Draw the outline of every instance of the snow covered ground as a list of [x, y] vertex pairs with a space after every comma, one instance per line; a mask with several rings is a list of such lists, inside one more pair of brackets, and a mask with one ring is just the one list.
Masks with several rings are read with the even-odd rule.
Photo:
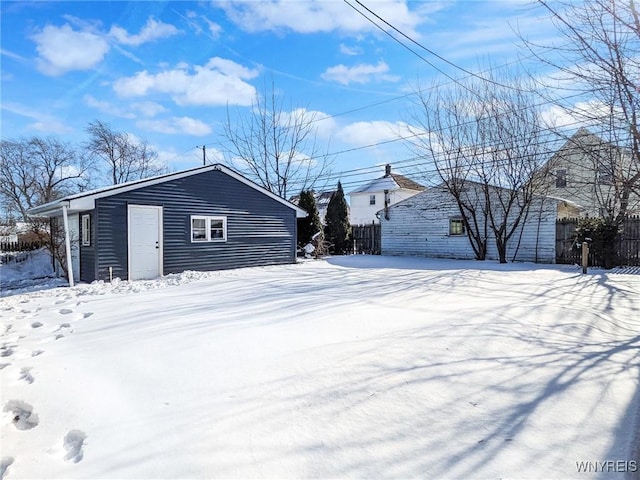
[[[1, 337], [1, 471], [6, 479], [187, 478], [625, 478], [611, 470], [634, 469], [631, 444], [636, 414], [640, 336], [640, 276], [599, 271], [582, 276], [576, 267], [406, 258], [351, 256], [289, 265], [205, 273], [187, 272], [152, 281], [102, 283], [37, 290], [6, 290], [0, 299]], [[594, 463], [618, 461], [614, 467]]]

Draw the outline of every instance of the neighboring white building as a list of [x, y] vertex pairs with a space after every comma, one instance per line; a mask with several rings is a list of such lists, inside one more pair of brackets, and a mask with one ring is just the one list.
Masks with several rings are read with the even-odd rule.
[[[380, 220], [376, 214], [397, 203], [413, 196], [426, 189], [425, 187], [410, 179], [402, 175], [396, 174], [391, 172], [391, 165], [387, 164], [385, 168], [385, 175], [368, 183], [368, 184], [349, 193], [350, 201], [350, 222], [353, 225], [368, 224], [374, 222], [379, 224]], [[379, 215], [383, 216], [384, 212]]]
[[[582, 207], [581, 216], [599, 217], [614, 216], [619, 212], [622, 189], [621, 180], [634, 178], [638, 173], [638, 167], [624, 150], [591, 133], [586, 128], [580, 128], [551, 158], [542, 172], [547, 175], [545, 182], [547, 195], [570, 200]], [[627, 214], [640, 214], [640, 199], [636, 193], [630, 192]], [[561, 211], [559, 217], [566, 216]]]
[[[459, 209], [454, 198], [445, 187], [438, 186], [397, 204], [389, 209], [389, 216], [381, 220], [381, 254], [386, 255], [396, 255], [470, 259], [475, 258]], [[537, 197], [533, 202], [528, 216], [525, 221], [521, 221], [518, 228], [508, 244], [507, 255], [509, 261], [528, 261], [544, 263], [554, 263], [556, 244], [556, 220], [559, 209], [568, 209], [576, 207], [560, 199], [545, 197]], [[489, 233], [487, 255], [486, 259], [497, 259], [498, 255], [493, 234]], [[479, 229], [483, 229], [482, 218]]]

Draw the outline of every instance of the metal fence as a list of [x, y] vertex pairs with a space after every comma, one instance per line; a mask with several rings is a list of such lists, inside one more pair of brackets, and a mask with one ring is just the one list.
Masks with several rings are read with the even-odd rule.
[[42, 248], [46, 244], [42, 241], [32, 241], [28, 242], [20, 241], [15, 242], [0, 242], [0, 263], [3, 264], [14, 262], [18, 263], [26, 260], [29, 256], [30, 252]]

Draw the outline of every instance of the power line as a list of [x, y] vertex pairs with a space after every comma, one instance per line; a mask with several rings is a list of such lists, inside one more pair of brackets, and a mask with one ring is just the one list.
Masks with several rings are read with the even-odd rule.
[[[464, 68], [450, 61], [428, 48], [400, 30], [370, 9], [359, 0], [355, 0], [358, 5], [365, 9], [386, 25], [411, 42], [442, 61], [455, 68], [465, 73], [466, 75], [471, 76], [500, 87], [513, 89], [515, 87], [505, 85], [488, 78], [483, 77]], [[432, 63], [427, 61], [420, 54], [418, 56], [440, 72], [444, 74], [441, 70], [436, 68]], [[349, 5], [366, 18], [371, 21], [368, 17], [364, 15], [346, 0], [343, 0]], [[404, 47], [407, 48], [405, 44], [401, 42], [395, 37], [391, 36], [394, 40]], [[413, 53], [417, 55], [412, 49], [408, 49]], [[378, 26], [374, 21], [374, 25]], [[454, 78], [447, 76], [453, 80]]]
[[[434, 165], [435, 156], [431, 154], [425, 154], [411, 157], [392, 162], [393, 167], [401, 166], [401, 170], [411, 168], [430, 167], [427, 169], [422, 169], [419, 173], [420, 176], [425, 177], [429, 174], [437, 174], [438, 170]], [[338, 172], [334, 172], [324, 175], [319, 176], [318, 179], [322, 181], [337, 180], [343, 178], [356, 177], [373, 173], [370, 169], [375, 169], [376, 174], [380, 172], [380, 168], [375, 166]], [[535, 143], [533, 146], [537, 148], [557, 144], [559, 139], [548, 139]], [[476, 161], [470, 161], [464, 164], [468, 167], [479, 167], [486, 163], [486, 160], [479, 156]], [[343, 185], [360, 185], [381, 177], [370, 177], [362, 180], [358, 180], [349, 182], [344, 182]], [[538, 153], [541, 155], [548, 155], [549, 159], [558, 151], [549, 149]], [[492, 154], [508, 151], [507, 148], [490, 150]], [[554, 131], [550, 127], [542, 130], [551, 133]], [[305, 186], [297, 182], [292, 182], [291, 185]], [[530, 158], [532, 154], [522, 156], [523, 159]], [[569, 125], [580, 125], [582, 122], [575, 122]]]
[[[457, 85], [475, 95], [480, 97], [480, 94], [464, 83], [460, 80], [450, 75], [403, 42], [357, 8], [347, 0], [342, 0], [349, 6], [393, 40], [416, 56]], [[354, 0], [361, 6], [389, 27], [413, 43], [437, 58], [470, 76], [477, 78], [485, 82], [498, 86], [515, 90], [521, 90], [512, 85], [506, 85], [467, 70], [437, 54], [412, 38], [385, 20], [363, 4], [358, 0]]]

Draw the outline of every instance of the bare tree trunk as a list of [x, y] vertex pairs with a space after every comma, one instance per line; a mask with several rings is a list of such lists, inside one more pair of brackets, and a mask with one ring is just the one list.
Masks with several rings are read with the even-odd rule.
[[418, 91], [413, 120], [416, 125], [413, 146], [417, 154], [433, 161], [436, 178], [455, 199], [463, 219], [471, 246], [477, 259], [485, 259], [487, 254], [487, 240], [489, 231], [494, 237], [500, 263], [507, 262], [508, 243], [528, 216], [529, 208], [536, 194], [542, 193], [545, 178], [538, 173], [548, 154], [544, 146], [544, 135], [536, 106], [536, 100], [528, 85], [515, 78], [488, 79], [483, 81], [477, 79], [452, 87]]

